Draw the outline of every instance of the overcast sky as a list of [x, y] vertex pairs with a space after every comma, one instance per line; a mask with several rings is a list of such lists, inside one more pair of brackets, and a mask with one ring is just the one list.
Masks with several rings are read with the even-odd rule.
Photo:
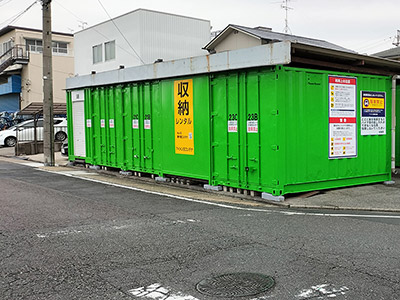
[[[289, 24], [292, 34], [326, 40], [362, 53], [373, 53], [394, 47], [392, 43], [400, 26], [400, 0], [291, 0], [289, 6], [294, 9], [289, 10]], [[143, 8], [183, 15], [210, 20], [213, 30], [219, 30], [231, 23], [250, 27], [261, 26], [271, 27], [274, 31], [283, 32], [284, 27], [285, 11], [280, 7], [283, 1], [275, 0], [203, 0], [199, 1], [179, 0], [147, 0], [143, 1], [123, 0], [100, 0], [111, 16], [115, 17], [138, 8]], [[108, 20], [108, 16], [101, 7], [98, 0], [52, 0], [53, 31], [70, 32], [80, 30], [79, 25], [83, 22], [87, 23], [86, 27]], [[5, 26], [34, 1], [30, 0], [0, 0], [0, 28]], [[41, 7], [39, 3], [11, 24], [13, 25], [36, 28], [41, 28]]]

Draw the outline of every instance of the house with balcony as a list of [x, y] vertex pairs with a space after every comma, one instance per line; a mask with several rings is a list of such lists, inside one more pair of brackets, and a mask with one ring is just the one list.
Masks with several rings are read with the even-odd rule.
[[[31, 103], [36, 102], [43, 102], [42, 49], [43, 51], [42, 35], [42, 31], [37, 29], [27, 28], [12, 26], [8, 26], [0, 29], [0, 112], [4, 111], [13, 112], [23, 109]], [[65, 86], [66, 78], [73, 76], [74, 72], [74, 47], [73, 34], [54, 32], [52, 34], [53, 44], [52, 48], [53, 52], [53, 99], [54, 103], [65, 103], [66, 99], [64, 90]]]

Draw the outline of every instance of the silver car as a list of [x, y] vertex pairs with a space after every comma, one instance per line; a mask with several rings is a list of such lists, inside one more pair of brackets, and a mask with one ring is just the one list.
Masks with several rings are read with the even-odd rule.
[[[22, 141], [34, 141], [34, 120], [28, 120], [10, 128], [2, 131], [0, 131], [0, 146], [4, 146], [11, 147], [15, 146], [17, 141], [17, 129], [18, 131], [18, 138]], [[64, 118], [54, 118], [54, 125], [55, 141], [64, 141], [67, 137], [67, 120]], [[43, 138], [43, 119], [38, 119], [37, 124], [37, 140], [42, 142]]]

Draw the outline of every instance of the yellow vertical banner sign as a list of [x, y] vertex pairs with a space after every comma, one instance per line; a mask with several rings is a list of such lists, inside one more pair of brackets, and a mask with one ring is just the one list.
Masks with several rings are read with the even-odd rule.
[[175, 127], [175, 153], [177, 154], [194, 155], [193, 114], [193, 79], [188, 79], [186, 80], [174, 81], [174, 105]]

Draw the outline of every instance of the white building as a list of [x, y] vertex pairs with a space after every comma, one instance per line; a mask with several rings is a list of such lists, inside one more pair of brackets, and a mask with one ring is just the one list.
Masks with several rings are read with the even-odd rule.
[[143, 9], [139, 9], [75, 33], [75, 73], [79, 75], [89, 74], [93, 71], [99, 72], [118, 68], [122, 65], [129, 67], [152, 63], [159, 59], [166, 61], [187, 57], [203, 55], [207, 53], [203, 48], [210, 40], [211, 21]]

